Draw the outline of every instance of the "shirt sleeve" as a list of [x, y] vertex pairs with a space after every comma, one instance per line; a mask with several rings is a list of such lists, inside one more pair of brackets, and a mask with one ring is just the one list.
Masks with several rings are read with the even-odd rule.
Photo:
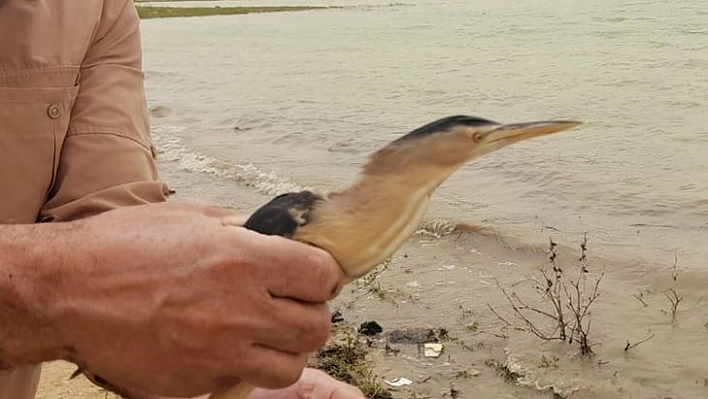
[[165, 185], [159, 181], [149, 135], [149, 123], [143, 83], [142, 58], [138, 15], [131, 1], [104, 1], [101, 18], [80, 69], [78, 94], [73, 108], [66, 138], [61, 149], [55, 180], [39, 216], [41, 222], [74, 220], [119, 207], [164, 201]]

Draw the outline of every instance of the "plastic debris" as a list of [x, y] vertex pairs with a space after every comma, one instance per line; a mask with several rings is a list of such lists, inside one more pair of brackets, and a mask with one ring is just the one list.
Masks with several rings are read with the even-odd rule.
[[384, 382], [393, 387], [398, 387], [407, 386], [412, 384], [412, 381], [404, 377], [400, 377], [391, 381], [385, 380], [386, 381]]
[[432, 357], [436, 358], [439, 357], [442, 352], [443, 348], [443, 345], [439, 343], [425, 343], [424, 346], [424, 356], [427, 357]]

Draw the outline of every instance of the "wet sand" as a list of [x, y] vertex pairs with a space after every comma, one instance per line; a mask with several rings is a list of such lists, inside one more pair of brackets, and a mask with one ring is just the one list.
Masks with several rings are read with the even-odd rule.
[[78, 399], [115, 399], [119, 397], [96, 386], [83, 377], [78, 377], [69, 381], [69, 378], [76, 368], [73, 364], [61, 361], [49, 363], [44, 365], [40, 382], [39, 389], [35, 399], [61, 399], [65, 398]]
[[[394, 390], [394, 397], [450, 397], [451, 386], [464, 398], [551, 398], [555, 397], [582, 398], [708, 398], [708, 313], [704, 288], [708, 279], [706, 273], [682, 271], [680, 267], [676, 288], [681, 298], [675, 323], [671, 322], [666, 294], [672, 285], [671, 266], [658, 267], [641, 263], [616, 268], [612, 261], [598, 258], [590, 235], [588, 254], [589, 277], [604, 271], [605, 275], [599, 287], [600, 296], [592, 308], [590, 339], [595, 356], [580, 357], [577, 345], [554, 341], [542, 341], [526, 331], [522, 322], [514, 317], [496, 282], [519, 293], [523, 298], [533, 302], [534, 294], [525, 288], [530, 278], [538, 276], [539, 267], [548, 263], [546, 251], [521, 247], [492, 234], [478, 232], [443, 236], [417, 235], [395, 255], [387, 269], [368, 285], [353, 283], [331, 304], [332, 309], [340, 309], [346, 322], [354, 326], [368, 320], [376, 320], [384, 329], [383, 335], [373, 340], [371, 359], [380, 378], [390, 380], [403, 376], [413, 381], [412, 385]], [[173, 200], [195, 198], [231, 207], [237, 212], [248, 213], [268, 198], [245, 187], [207, 175], [199, 176], [199, 187], [179, 186], [185, 172], [164, 163], [161, 168], [162, 177], [178, 191]], [[80, 379], [64, 382], [74, 368], [54, 363], [46, 367], [38, 398], [95, 398], [114, 397]], [[440, 358], [425, 358], [417, 345], [388, 343], [398, 354], [386, 354], [387, 334], [395, 329], [445, 329], [449, 335]], [[560, 247], [557, 263], [574, 276], [577, 265], [578, 248]], [[504, 365], [521, 376], [516, 383], [505, 381], [493, 364]], [[652, 339], [625, 352], [627, 341], [634, 343], [653, 335]], [[489, 310], [488, 303], [512, 326], [507, 325]], [[633, 294], [641, 295], [644, 305]], [[206, 194], [200, 187], [210, 187]]]

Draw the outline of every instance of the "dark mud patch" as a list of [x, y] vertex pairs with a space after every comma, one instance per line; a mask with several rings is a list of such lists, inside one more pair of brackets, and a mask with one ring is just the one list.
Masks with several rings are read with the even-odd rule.
[[389, 342], [399, 344], [404, 344], [417, 345], [434, 342], [445, 342], [450, 340], [450, 339], [447, 329], [443, 328], [432, 329], [428, 328], [410, 328], [406, 329], [399, 329], [391, 331], [388, 335]]

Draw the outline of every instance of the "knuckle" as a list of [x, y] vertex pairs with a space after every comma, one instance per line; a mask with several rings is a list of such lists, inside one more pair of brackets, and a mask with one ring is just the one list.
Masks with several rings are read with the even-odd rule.
[[331, 330], [331, 316], [326, 307], [324, 307], [313, 320], [308, 327], [308, 332], [306, 332], [306, 336], [310, 342], [313, 350], [318, 349], [325, 345], [330, 336]]
[[324, 305], [316, 312], [312, 312], [306, 317], [301, 317], [294, 321], [294, 327], [292, 336], [299, 344], [301, 350], [312, 351], [317, 350], [324, 346], [329, 338], [331, 326], [331, 316]]
[[321, 260], [318, 269], [317, 267], [318, 272], [317, 279], [319, 286], [322, 287], [324, 293], [331, 299], [338, 293], [341, 288], [342, 274], [341, 268], [339, 266], [328, 254], [329, 259], [325, 258]]

